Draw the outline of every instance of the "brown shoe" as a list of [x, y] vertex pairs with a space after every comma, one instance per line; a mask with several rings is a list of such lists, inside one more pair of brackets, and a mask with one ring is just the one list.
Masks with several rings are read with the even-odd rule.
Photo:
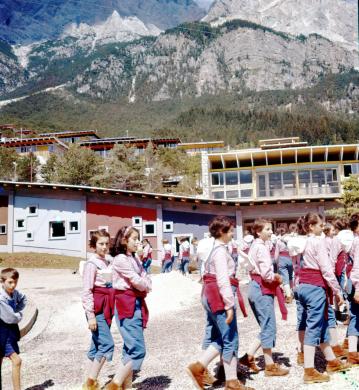
[[117, 384], [112, 381], [110, 382], [105, 386], [105, 390], [123, 390], [123, 386]]
[[210, 386], [217, 381], [216, 380], [216, 379], [210, 372], [206, 367], [204, 372], [203, 379], [203, 384], [206, 385]]
[[278, 363], [274, 363], [265, 366], [265, 376], [283, 376], [288, 374], [289, 372], [289, 370], [281, 367]]
[[190, 377], [192, 378], [193, 382], [197, 388], [198, 389], [203, 390], [204, 388], [204, 380], [205, 368], [201, 363], [197, 362], [189, 365], [186, 370]]
[[335, 360], [328, 361], [326, 369], [328, 373], [339, 372], [341, 372], [346, 371], [350, 369], [350, 364], [346, 363], [344, 363], [338, 359], [333, 359]]
[[345, 338], [341, 346], [343, 349], [344, 350], [348, 351], [349, 347], [348, 342], [348, 338]]
[[338, 358], [343, 358], [347, 357], [347, 353], [345, 351], [340, 345], [335, 345], [337, 346], [332, 346], [332, 349], [337, 359]]
[[249, 368], [252, 372], [257, 373], [261, 370], [260, 369], [256, 364], [255, 361], [254, 356], [251, 356], [246, 353], [246, 354], [242, 356], [239, 360], [239, 363]]
[[99, 390], [100, 388], [98, 381], [90, 378], [89, 377], [84, 385], [83, 383], [82, 390]]
[[254, 388], [248, 387], [242, 384], [238, 379], [237, 379], [226, 381], [225, 388], [225, 390], [254, 390]]
[[127, 377], [125, 379], [122, 386], [123, 390], [130, 389], [132, 388], [132, 379], [133, 375], [132, 370]]
[[326, 382], [330, 381], [330, 378], [327, 372], [322, 373], [318, 372], [315, 368], [305, 368], [304, 371], [304, 383], [307, 384]]
[[304, 353], [302, 352], [297, 352], [297, 364], [301, 366], [305, 365], [304, 364]]
[[350, 366], [358, 366], [359, 364], [359, 353], [357, 352], [349, 352], [348, 355], [348, 359], [347, 361]]

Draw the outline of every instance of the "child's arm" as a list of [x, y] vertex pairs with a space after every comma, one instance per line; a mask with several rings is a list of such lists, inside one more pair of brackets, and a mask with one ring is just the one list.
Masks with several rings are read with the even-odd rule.
[[16, 324], [20, 322], [22, 318], [22, 313], [16, 313], [12, 308], [6, 301], [2, 300], [0, 300], [0, 319], [4, 322], [8, 324]]
[[15, 312], [17, 313], [23, 311], [27, 303], [27, 300], [26, 295], [16, 290], [16, 307]]
[[87, 319], [90, 320], [95, 319], [94, 306], [93, 290], [96, 277], [97, 268], [94, 264], [89, 263], [85, 265], [83, 273], [83, 282], [82, 299], [82, 303]]

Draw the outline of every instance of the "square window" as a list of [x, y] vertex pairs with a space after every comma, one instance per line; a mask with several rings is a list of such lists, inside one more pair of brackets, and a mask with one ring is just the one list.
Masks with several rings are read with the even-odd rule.
[[154, 222], [145, 222], [143, 226], [143, 235], [146, 236], [156, 236], [156, 223]]
[[90, 241], [93, 234], [96, 230], [88, 230], [88, 240]]
[[4, 235], [7, 234], [6, 229], [6, 224], [2, 225], [0, 225], [0, 235]]
[[49, 223], [49, 235], [51, 239], [61, 239], [66, 237], [65, 221], [52, 221], [50, 222]]
[[38, 214], [38, 205], [29, 205], [27, 209], [28, 211], [29, 216], [37, 216]]
[[173, 231], [173, 222], [171, 221], [169, 222], [164, 222], [163, 225], [163, 232], [166, 233], [172, 233]]
[[26, 229], [25, 223], [25, 219], [17, 219], [15, 223], [15, 228], [17, 231], [21, 231]]
[[142, 217], [136, 216], [137, 217], [132, 217], [132, 226], [137, 227], [141, 227], [142, 225]]
[[28, 241], [32, 241], [34, 240], [33, 233], [32, 231], [27, 231], [26, 234], [26, 239], [24, 240]]
[[69, 234], [74, 233], [79, 233], [80, 231], [80, 225], [79, 221], [69, 221], [68, 224], [68, 231], [67, 231]]
[[109, 232], [109, 227], [107, 226], [98, 226], [98, 230], [106, 230], [104, 231]]

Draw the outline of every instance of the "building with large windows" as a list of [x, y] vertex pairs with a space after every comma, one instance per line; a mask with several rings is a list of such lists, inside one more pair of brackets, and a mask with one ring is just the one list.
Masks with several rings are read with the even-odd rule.
[[310, 146], [296, 137], [261, 141], [258, 148], [214, 153], [202, 153], [202, 175], [204, 195], [212, 199], [235, 200], [273, 200], [328, 199], [337, 198], [342, 194], [341, 182], [351, 174], [359, 173], [359, 144], [341, 145]]

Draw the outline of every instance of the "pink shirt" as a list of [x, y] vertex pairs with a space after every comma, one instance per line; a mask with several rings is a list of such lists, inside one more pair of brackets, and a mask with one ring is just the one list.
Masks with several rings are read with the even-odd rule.
[[320, 270], [324, 279], [325, 279], [328, 285], [332, 290], [335, 295], [340, 293], [341, 290], [336, 278], [334, 272], [331, 260], [329, 257], [325, 240], [319, 236], [310, 235], [308, 237], [305, 249], [303, 253], [303, 268], [306, 268]]
[[147, 259], [149, 255], [153, 254], [152, 253], [152, 249], [150, 245], [148, 243], [143, 249], [143, 256], [141, 256], [145, 259]]
[[183, 253], [186, 252], [189, 254], [190, 250], [190, 244], [187, 240], [183, 242], [182, 242], [179, 247], [179, 259], [181, 260], [183, 257]]
[[235, 277], [235, 269], [236, 265], [228, 250], [223, 242], [216, 240], [212, 253], [205, 266], [205, 273], [215, 274], [220, 294], [223, 300], [225, 307], [225, 311], [235, 306], [235, 300], [232, 288], [230, 282], [230, 277]]
[[256, 238], [251, 246], [248, 254], [253, 261], [255, 268], [252, 272], [261, 276], [263, 280], [270, 282], [274, 281], [274, 270], [270, 253], [270, 246], [260, 238]]
[[275, 249], [274, 258], [277, 262], [278, 261], [280, 254], [280, 253], [285, 251], [288, 252], [288, 248], [287, 246], [282, 240], [278, 238], [277, 243], [276, 241]]
[[335, 269], [335, 265], [337, 261], [338, 256], [343, 249], [340, 241], [337, 236], [334, 236], [332, 240], [332, 242], [330, 254], [331, 260]]
[[352, 258], [353, 262], [353, 267], [350, 276], [350, 278], [352, 282], [356, 292], [359, 292], [359, 236], [355, 234], [355, 236], [350, 254]]
[[150, 278], [145, 271], [140, 261], [134, 257], [130, 254], [126, 255], [120, 254], [115, 257], [112, 265], [113, 267], [113, 287], [118, 290], [126, 290], [132, 288], [132, 287], [140, 291], [144, 291], [149, 292], [152, 286], [152, 283]]
[[88, 319], [92, 319], [95, 318], [94, 308], [94, 304], [93, 291], [94, 286], [102, 287], [106, 287], [106, 283], [110, 281], [99, 270], [103, 271], [108, 270], [108, 274], [111, 270], [110, 262], [106, 259], [102, 258], [95, 254], [92, 254], [86, 262], [84, 267], [83, 274], [83, 279], [82, 300], [82, 304]]

